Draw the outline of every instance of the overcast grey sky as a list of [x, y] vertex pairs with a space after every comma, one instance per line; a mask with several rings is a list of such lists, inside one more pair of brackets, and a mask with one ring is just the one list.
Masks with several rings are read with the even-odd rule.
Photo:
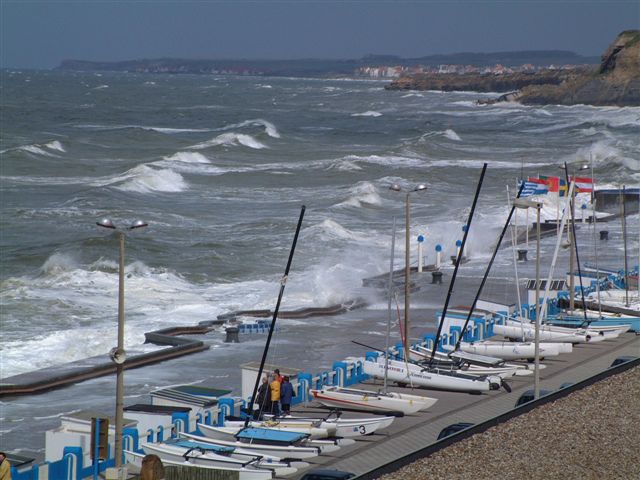
[[356, 58], [372, 53], [414, 57], [440, 53], [551, 49], [570, 50], [583, 55], [600, 55], [619, 31], [640, 27], [640, 0], [455, 0], [445, 1], [361, 0], [235, 1], [217, 0], [47, 0], [0, 0], [1, 42], [0, 66], [18, 68], [52, 68], [65, 59], [102, 60], [106, 61], [163, 57], [214, 58]]

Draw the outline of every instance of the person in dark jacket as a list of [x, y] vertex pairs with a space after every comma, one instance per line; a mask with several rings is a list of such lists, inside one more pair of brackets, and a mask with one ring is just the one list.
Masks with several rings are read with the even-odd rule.
[[270, 394], [268, 381], [266, 376], [263, 376], [261, 384], [258, 390], [256, 402], [258, 406], [256, 411], [254, 411], [254, 416], [256, 419], [260, 417], [263, 412], [270, 412], [271, 410]]
[[280, 398], [283, 415], [289, 415], [291, 402], [294, 395], [293, 387], [288, 376], [284, 376], [283, 381], [281, 385], [281, 398]]

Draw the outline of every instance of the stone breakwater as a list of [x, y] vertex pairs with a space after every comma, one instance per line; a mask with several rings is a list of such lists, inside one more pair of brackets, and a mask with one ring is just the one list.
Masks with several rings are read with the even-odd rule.
[[428, 457], [415, 462], [393, 473], [382, 476], [380, 480], [469, 479], [480, 480], [511, 479], [515, 480], [528, 479], [552, 480], [581, 479], [640, 479], [640, 449], [637, 444], [640, 437], [640, 367], [635, 367], [540, 407], [500, 425], [461, 441]]

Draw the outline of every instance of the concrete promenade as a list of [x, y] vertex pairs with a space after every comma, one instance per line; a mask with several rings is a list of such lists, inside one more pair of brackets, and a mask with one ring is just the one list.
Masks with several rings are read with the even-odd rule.
[[[480, 395], [414, 389], [412, 393], [438, 398], [438, 402], [428, 412], [397, 418], [389, 428], [365, 437], [358, 438], [356, 444], [341, 449], [334, 454], [318, 457], [309, 468], [329, 468], [347, 471], [361, 475], [380, 467], [389, 462], [421, 449], [435, 442], [439, 433], [445, 427], [457, 422], [480, 423], [512, 410], [523, 391], [533, 388], [533, 376], [522, 377], [513, 377], [508, 381], [514, 390], [509, 394], [503, 389]], [[575, 383], [586, 379], [608, 368], [616, 357], [627, 355], [640, 356], [640, 337], [632, 333], [627, 333], [617, 339], [593, 344], [577, 345], [571, 353], [543, 361], [547, 368], [541, 370], [541, 389], [556, 390], [564, 383]], [[311, 402], [304, 408], [295, 408], [294, 413], [318, 414], [323, 411], [318, 404]], [[362, 387], [373, 390], [381, 388], [381, 382], [367, 381]], [[363, 413], [345, 412], [348, 417], [367, 416]], [[392, 390], [409, 392], [410, 390], [393, 387]], [[300, 478], [307, 470], [292, 478]]]

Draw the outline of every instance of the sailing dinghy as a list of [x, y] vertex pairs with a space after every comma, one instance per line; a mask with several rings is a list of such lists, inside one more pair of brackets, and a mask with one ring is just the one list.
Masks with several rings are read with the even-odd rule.
[[[436, 403], [437, 399], [423, 396], [392, 392], [378, 392], [334, 386], [324, 386], [323, 388], [310, 390], [315, 399], [320, 403], [326, 406], [356, 410], [382, 412], [400, 412], [404, 414], [412, 414], [422, 410], [426, 410]], [[372, 433], [370, 426], [359, 423], [367, 433]]]

